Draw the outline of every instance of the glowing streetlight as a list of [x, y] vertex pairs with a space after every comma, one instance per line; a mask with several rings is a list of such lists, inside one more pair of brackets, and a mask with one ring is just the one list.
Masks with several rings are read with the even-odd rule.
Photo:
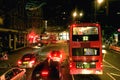
[[75, 11], [74, 13], [73, 11], [72, 17], [73, 15], [73, 20], [77, 20], [81, 19], [82, 15], [83, 17], [83, 12], [79, 12]]
[[97, 3], [100, 4], [105, 0], [97, 0]]
[[76, 17], [77, 16], [77, 12], [74, 12], [73, 15], [73, 17]]
[[83, 16], [83, 12], [80, 12], [78, 16], [78, 13], [76, 11], [73, 13], [73, 17], [82, 17]]
[[80, 15], [81, 18], [83, 15], [82, 11], [79, 15]]

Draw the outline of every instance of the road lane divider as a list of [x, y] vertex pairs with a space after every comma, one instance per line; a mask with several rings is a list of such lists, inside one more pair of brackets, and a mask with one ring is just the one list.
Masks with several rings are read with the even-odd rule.
[[113, 80], [117, 80], [109, 73], [106, 74]]
[[112, 75], [119, 76], [120, 78], [120, 74], [110, 73]]
[[103, 61], [108, 64], [113, 68], [119, 71], [120, 71], [120, 69], [119, 69], [108, 62], [104, 60]]
[[73, 73], [71, 76], [72, 76], [72, 80], [75, 80], [74, 77]]

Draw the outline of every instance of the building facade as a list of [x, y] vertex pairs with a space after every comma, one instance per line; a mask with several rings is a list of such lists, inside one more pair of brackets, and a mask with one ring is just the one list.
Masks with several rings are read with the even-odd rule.
[[0, 17], [0, 46], [4, 47], [7, 50], [11, 50], [13, 51], [27, 46], [27, 38], [26, 40], [27, 36], [26, 38], [27, 33], [27, 29], [29, 28], [27, 25], [27, 18], [25, 8], [25, 2], [26, 4], [25, 0], [13, 0], [13, 1], [9, 3], [8, 4], [9, 0], [1, 0]]

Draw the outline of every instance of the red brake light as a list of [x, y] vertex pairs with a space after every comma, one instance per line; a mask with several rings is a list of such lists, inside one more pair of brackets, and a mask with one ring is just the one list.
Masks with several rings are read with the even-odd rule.
[[75, 24], [71, 25], [74, 27], [77, 25]]
[[71, 62], [69, 66], [71, 69], [73, 66], [73, 64]]
[[54, 56], [57, 57], [57, 54], [55, 52]]
[[51, 58], [51, 55], [49, 55], [49, 58]]
[[62, 58], [62, 54], [60, 54], [60, 58]]
[[48, 70], [43, 70], [41, 73], [41, 75], [45, 77], [48, 76]]
[[35, 60], [31, 60], [30, 63], [33, 64], [35, 63]]
[[19, 65], [22, 64], [22, 61], [19, 60], [18, 63]]

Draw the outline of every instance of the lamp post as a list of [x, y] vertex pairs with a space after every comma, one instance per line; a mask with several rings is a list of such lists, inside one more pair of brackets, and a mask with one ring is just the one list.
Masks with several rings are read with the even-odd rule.
[[99, 7], [101, 3], [102, 4], [104, 0], [95, 0], [94, 3], [95, 12], [94, 13], [94, 19], [96, 23], [97, 12], [98, 6], [99, 4]]
[[106, 8], [105, 6], [106, 10], [106, 16], [108, 16], [109, 12], [109, 5], [108, 0], [106, 0]]
[[75, 12], [77, 11], [73, 12], [73, 15], [74, 21], [77, 15], [77, 12]]

